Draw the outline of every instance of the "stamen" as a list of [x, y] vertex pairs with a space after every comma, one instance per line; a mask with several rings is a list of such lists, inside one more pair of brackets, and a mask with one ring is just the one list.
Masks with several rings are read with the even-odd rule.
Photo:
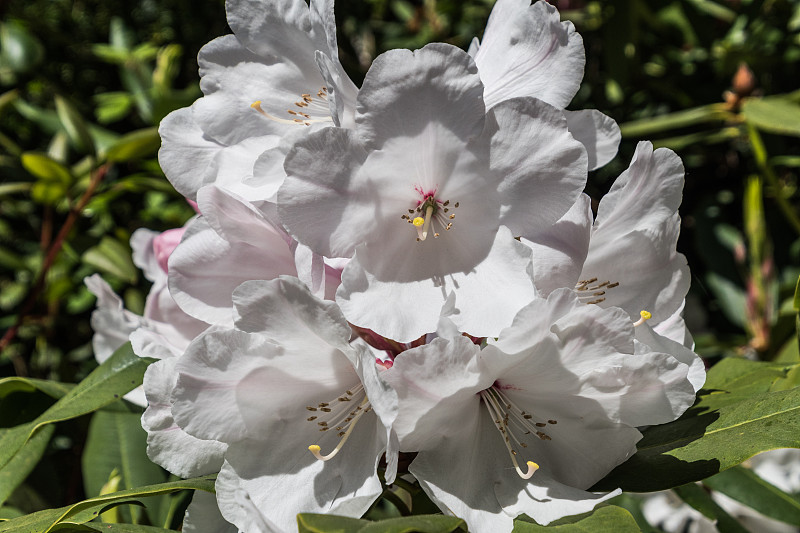
[[[338, 444], [331, 453], [322, 456], [320, 446], [315, 444], [308, 447], [309, 451], [320, 461], [327, 461], [333, 458], [342, 448], [352, 432], [358, 421], [365, 413], [370, 411], [372, 407], [368, 407], [369, 401], [366, 396], [359, 407], [361, 408], [357, 415], [351, 419], [346, 419], [347, 425], [347, 429], [344, 431], [339, 433], [340, 440]], [[335, 429], [339, 430], [344, 429], [345, 426], [339, 426]]]
[[[544, 422], [532, 422], [533, 416], [515, 405], [501, 390], [493, 386], [479, 393], [496, 427], [502, 436], [513, 465], [518, 475], [523, 479], [529, 479], [540, 466], [531, 460], [526, 462], [527, 470], [523, 471], [517, 460], [518, 451], [511, 444], [524, 448], [529, 447], [526, 443], [517, 438], [512, 429], [516, 428], [526, 435], [534, 434], [542, 440], [547, 441], [551, 440], [550, 436], [535, 428], [547, 426]], [[546, 422], [554, 424], [557, 422], [551, 419]]]
[[[308, 417], [307, 422], [315, 421], [319, 418], [325, 419], [316, 422], [320, 432], [326, 432], [330, 430], [336, 431], [340, 441], [334, 450], [327, 455], [321, 455], [321, 448], [317, 445], [311, 445], [308, 449], [319, 460], [326, 461], [334, 457], [343, 446], [359, 419], [366, 413], [372, 410], [371, 406], [362, 385], [357, 386], [347, 390], [333, 401], [320, 403], [315, 407], [307, 405], [306, 409], [310, 411], [326, 413], [322, 415]], [[348, 405], [354, 400], [360, 400], [360, 404], [353, 409]]]
[[634, 327], [638, 326], [642, 324], [646, 321], [652, 318], [652, 314], [646, 310], [642, 310], [641, 312], [640, 310], [640, 319], [637, 321], [633, 323]]
[[579, 281], [575, 286], [575, 291], [577, 292], [579, 299], [588, 305], [603, 303], [606, 299], [605, 295], [608, 290], [618, 286], [618, 282], [611, 282], [607, 280], [597, 284], [598, 278], [594, 277], [589, 279]]
[[332, 118], [330, 115], [330, 109], [327, 103], [328, 95], [326, 87], [322, 87], [316, 94], [316, 100], [312, 95], [305, 93], [300, 95], [301, 99], [293, 104], [299, 109], [296, 110], [290, 109], [286, 111], [292, 118], [286, 119], [277, 117], [270, 114], [263, 110], [261, 101], [254, 102], [251, 107], [270, 120], [284, 124], [309, 126], [313, 123], [328, 122], [332, 122]]

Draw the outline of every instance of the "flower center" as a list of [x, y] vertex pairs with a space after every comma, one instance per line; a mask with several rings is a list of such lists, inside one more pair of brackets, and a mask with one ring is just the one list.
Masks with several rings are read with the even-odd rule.
[[614, 282], [606, 281], [599, 283], [597, 276], [589, 279], [579, 281], [575, 286], [575, 290], [577, 293], [579, 298], [583, 303], [590, 304], [598, 304], [606, 300], [605, 296], [606, 291], [615, 287], [619, 286], [619, 282]]
[[542, 430], [549, 424], [553, 425], [557, 424], [557, 420], [551, 419], [546, 420], [538, 418], [515, 405], [497, 385], [493, 386], [480, 392], [479, 394], [484, 403], [495, 426], [502, 436], [512, 462], [518, 475], [524, 479], [529, 479], [540, 466], [532, 461], [526, 461], [527, 471], [523, 472], [519, 465], [517, 458], [518, 453], [517, 448], [524, 449], [528, 447], [526, 436], [534, 435], [544, 441], [550, 441], [551, 437]]
[[436, 191], [429, 192], [425, 192], [419, 187], [414, 188], [422, 197], [414, 208], [408, 209], [408, 213], [401, 215], [401, 219], [406, 221], [417, 229], [417, 241], [423, 241], [427, 239], [428, 235], [432, 232], [434, 238], [440, 238], [439, 228], [443, 231], [448, 231], [453, 227], [454, 221], [456, 215], [453, 211], [459, 207], [459, 202], [455, 202], [452, 206], [450, 200], [442, 201], [436, 197]]
[[[334, 400], [320, 403], [316, 406], [307, 406], [306, 409], [314, 414], [307, 418], [307, 422], [316, 422], [320, 432], [335, 431], [340, 440], [338, 444], [332, 452], [326, 455], [321, 455], [321, 449], [319, 445], [311, 445], [308, 449], [318, 460], [325, 461], [333, 458], [342, 448], [360, 419], [364, 414], [372, 410], [369, 400], [366, 395], [363, 385], [359, 383], [356, 387], [347, 390]], [[356, 401], [357, 406], [351, 409]]]
[[267, 118], [280, 123], [296, 125], [302, 125], [309, 126], [313, 123], [326, 122], [332, 122], [328, 100], [328, 93], [327, 88], [323, 86], [313, 97], [311, 94], [305, 93], [300, 95], [300, 99], [293, 105], [298, 109], [288, 109], [287, 112], [290, 116], [289, 119], [276, 117], [264, 111], [261, 105], [261, 101], [254, 102], [251, 107]]

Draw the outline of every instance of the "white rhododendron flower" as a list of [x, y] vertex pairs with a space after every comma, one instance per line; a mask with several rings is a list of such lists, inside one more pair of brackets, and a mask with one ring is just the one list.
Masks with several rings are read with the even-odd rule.
[[218, 479], [218, 501], [223, 517], [247, 532], [242, 510], [242, 499], [236, 494], [244, 493], [262, 515], [283, 530], [291, 529], [299, 512], [328, 512], [360, 517], [383, 491], [376, 469], [385, 451], [387, 457], [386, 480], [392, 482], [396, 468], [396, 443], [389, 430], [397, 408], [397, 398], [380, 375], [384, 367], [376, 363], [375, 353], [363, 342], [350, 343], [351, 330], [335, 303], [316, 299], [298, 279], [283, 277], [270, 281], [249, 281], [237, 288], [233, 296], [237, 316], [234, 329], [215, 327], [196, 339], [177, 363], [178, 379], [173, 395], [172, 413], [180, 428], [196, 438], [226, 442], [225, 463]]
[[622, 310], [583, 305], [571, 290], [561, 289], [544, 299], [535, 299], [516, 316], [512, 325], [482, 348], [466, 337], [444, 335], [431, 343], [399, 354], [386, 378], [398, 393], [399, 408], [394, 427], [399, 435], [401, 450], [419, 451], [409, 469], [440, 508], [465, 519], [473, 532], [511, 531], [513, 518], [524, 513], [543, 525], [564, 516], [586, 512], [618, 491], [599, 496], [585, 491], [635, 452], [640, 435], [637, 426], [673, 421], [694, 402], [694, 390], [687, 378], [689, 367], [668, 354], [656, 352], [635, 353], [633, 324]]
[[301, 133], [307, 124], [351, 125], [356, 88], [339, 64], [332, 0], [313, 0], [310, 6], [303, 0], [227, 0], [226, 5], [228, 23], [234, 33], [211, 41], [200, 52], [198, 58], [203, 96], [190, 107], [177, 110], [163, 120], [159, 129], [162, 139], [159, 161], [166, 175], [179, 192], [192, 200], [203, 185], [215, 183], [252, 200], [268, 200], [274, 190], [269, 184], [282, 178], [281, 173], [265, 172], [264, 165], [253, 169], [262, 154], [268, 159], [277, 158], [278, 165], [268, 165], [274, 170], [280, 169], [284, 147], [283, 137]]
[[477, 65], [481, 79], [485, 86], [484, 98], [488, 109], [507, 99], [523, 96], [536, 97], [563, 111], [571, 133], [587, 149], [589, 170], [593, 170], [606, 164], [616, 155], [621, 136], [619, 128], [614, 120], [596, 110], [568, 111], [564, 110], [578, 91], [584, 70], [585, 56], [582, 39], [570, 21], [561, 22], [557, 8], [543, 0], [532, 3], [528, 0], [498, 0], [493, 8], [484, 33], [482, 42], [474, 38], [469, 50]]
[[344, 271], [336, 300], [352, 323], [404, 343], [434, 330], [447, 293], [454, 291], [460, 312], [453, 320], [465, 331], [478, 336], [496, 335], [535, 294], [529, 275], [530, 255], [512, 236], [533, 233], [556, 221], [578, 197], [586, 179], [586, 151], [568, 132], [563, 116], [549, 105], [531, 98], [505, 101], [486, 114], [482, 99], [483, 88], [471, 57], [450, 45], [433, 44], [415, 52], [396, 50], [381, 55], [374, 62], [358, 95], [355, 129], [327, 128], [299, 140], [286, 159], [287, 178], [278, 193], [278, 211], [289, 232], [312, 250], [327, 257], [354, 257]]

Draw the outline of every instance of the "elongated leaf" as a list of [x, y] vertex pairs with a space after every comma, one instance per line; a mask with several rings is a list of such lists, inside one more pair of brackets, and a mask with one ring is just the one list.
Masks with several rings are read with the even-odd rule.
[[85, 152], [94, 153], [95, 149], [93, 140], [86, 124], [83, 118], [74, 107], [66, 99], [56, 95], [55, 100], [56, 111], [71, 143], [80, 151]]
[[51, 531], [56, 531], [66, 533], [73, 531], [102, 532], [105, 533], [168, 533], [175, 530], [162, 529], [157, 527], [123, 523], [116, 523], [112, 524], [106, 523], [101, 523], [90, 522], [83, 524], [66, 524], [54, 527]]
[[78, 417], [97, 410], [112, 402], [142, 383], [144, 371], [149, 363], [134, 354], [128, 342], [68, 393], [33, 421], [10, 429], [0, 436], [0, 468], [5, 467], [33, 434], [37, 430], [48, 424]]
[[659, 116], [628, 122], [620, 125], [622, 136], [626, 138], [633, 137], [648, 137], [655, 133], [677, 129], [701, 123], [720, 121], [724, 120], [731, 115], [721, 104], [712, 104], [704, 106]]
[[203, 476], [203, 477], [188, 479], [131, 489], [93, 498], [65, 507], [40, 511], [4, 522], [0, 522], [0, 533], [39, 532], [51, 531], [56, 524], [84, 524], [95, 518], [110, 505], [122, 502], [133, 502], [137, 499], [171, 493], [182, 490], [201, 490], [212, 493], [214, 489], [214, 476]]
[[418, 515], [414, 516], [395, 518], [369, 523], [357, 531], [361, 533], [449, 533], [455, 531], [461, 527], [466, 531], [466, 523], [461, 519], [456, 517], [439, 515]]
[[131, 259], [131, 254], [130, 249], [126, 245], [115, 239], [107, 236], [104, 236], [98, 245], [87, 250], [82, 257], [83, 262], [96, 268], [103, 273], [112, 275], [132, 284], [137, 282], [138, 277], [138, 271]]
[[786, 98], [777, 97], [759, 99], [755, 98], [746, 100], [742, 107], [742, 113], [747, 121], [762, 130], [773, 133], [796, 136], [800, 136], [800, 105]]
[[396, 518], [372, 522], [368, 520], [332, 515], [302, 513], [297, 516], [299, 533], [413, 533], [449, 533], [456, 530], [460, 527], [466, 528], [464, 521], [455, 517], [439, 515], [420, 515]]
[[721, 533], [750, 533], [713, 500], [710, 495], [701, 487], [693, 483], [685, 485], [675, 488], [675, 493], [685, 502], [702, 513], [703, 515], [712, 520], [716, 521], [717, 530]]
[[594, 486], [593, 490], [605, 491], [621, 486], [625, 491], [640, 492], [663, 490], [706, 478], [732, 467], [760, 452], [781, 447], [800, 447], [800, 388], [781, 390], [792, 377], [797, 364], [764, 363], [732, 358], [721, 361], [709, 371], [705, 388], [699, 392], [697, 402], [679, 420], [644, 430], [644, 438], [637, 444], [638, 452]]
[[[128, 489], [157, 483], [165, 481], [165, 475], [162, 469], [150, 461], [146, 454], [147, 434], [141, 427], [141, 413], [98, 411], [93, 415], [82, 458], [82, 464], [85, 492], [92, 496], [99, 495], [103, 485], [107, 482], [112, 471], [116, 470], [121, 476], [121, 487]], [[155, 515], [150, 515], [151, 523], [155, 522]], [[134, 509], [134, 515], [138, 515], [140, 510]]]
[[640, 529], [632, 515], [625, 509], [615, 506], [602, 506], [591, 513], [567, 517], [557, 521], [547, 526], [543, 526], [535, 523], [520, 520], [516, 520], [512, 533], [519, 533], [639, 533]]
[[71, 173], [67, 167], [43, 153], [33, 152], [26, 152], [21, 155], [21, 162], [24, 168], [34, 176], [41, 180], [58, 183], [67, 187], [73, 180]]
[[118, 162], [123, 162], [147, 157], [155, 155], [161, 143], [160, 137], [156, 128], [146, 128], [148, 129], [137, 130], [122, 137], [112, 146], [108, 150], [106, 154], [109, 161]]
[[61, 383], [53, 381], [13, 376], [0, 379], [0, 400], [12, 392], [30, 392], [39, 391], [53, 398], [58, 399], [67, 394], [76, 385], [67, 383]]
[[11, 495], [18, 486], [23, 482], [38, 463], [45, 451], [56, 427], [51, 425], [36, 433], [22, 448], [0, 471], [0, 505], [2, 505]]
[[752, 471], [740, 466], [725, 471], [707, 479], [703, 483], [710, 488], [724, 494], [769, 517], [791, 524], [800, 524], [800, 501], [762, 479]]

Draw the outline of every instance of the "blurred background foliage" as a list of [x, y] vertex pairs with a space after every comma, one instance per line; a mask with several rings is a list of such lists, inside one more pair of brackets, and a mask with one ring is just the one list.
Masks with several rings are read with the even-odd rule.
[[[164, 230], [182, 225], [194, 212], [166, 181], [157, 164], [158, 122], [171, 110], [186, 106], [199, 96], [196, 56], [202, 44], [227, 32], [223, 0], [11, 0], [0, 3], [0, 332], [0, 376], [25, 376], [74, 383], [94, 368], [89, 317], [95, 303], [81, 279], [98, 271], [122, 295], [128, 308], [141, 313], [149, 286], [131, 261], [128, 240], [137, 227]], [[800, 3], [792, 0], [565, 0], [554, 2], [584, 37], [587, 56], [585, 79], [570, 109], [597, 108], [621, 123], [624, 137], [617, 159], [590, 176], [587, 192], [598, 200], [629, 162], [638, 139], [675, 149], [687, 166], [679, 250], [687, 256], [694, 276], [685, 315], [697, 342], [697, 351], [712, 363], [721, 357], [790, 361], [798, 360], [793, 297], [800, 268], [800, 221], [797, 183], [800, 153]], [[375, 55], [394, 47], [418, 48], [431, 41], [445, 41], [464, 48], [483, 31], [493, 0], [364, 0], [336, 5], [342, 63], [359, 84]], [[89, 429], [88, 416], [58, 427], [41, 464], [7, 503], [21, 512], [62, 505], [101, 490], [105, 481], [78, 467]], [[0, 399], [0, 414], [14, 408], [12, 395]], [[32, 417], [53, 399], [41, 393], [41, 406], [28, 407]], [[161, 514], [179, 516], [175, 502]], [[20, 420], [2, 420], [4, 428]]]

